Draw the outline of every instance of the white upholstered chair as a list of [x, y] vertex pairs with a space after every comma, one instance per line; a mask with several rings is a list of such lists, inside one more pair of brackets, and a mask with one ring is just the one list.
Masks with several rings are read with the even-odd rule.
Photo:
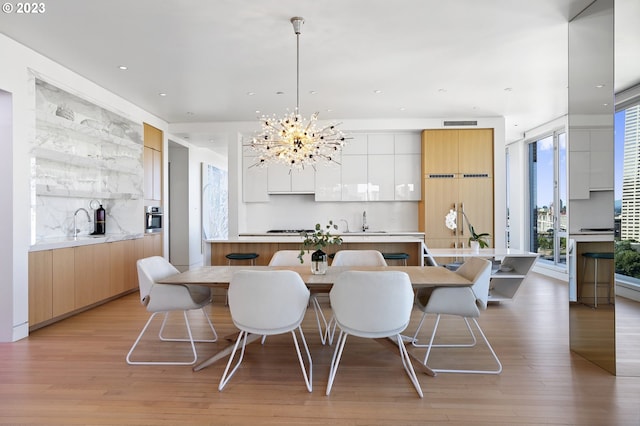
[[410, 279], [406, 273], [398, 271], [345, 271], [338, 276], [330, 292], [330, 299], [334, 314], [334, 319], [340, 331], [338, 337], [330, 368], [326, 394], [329, 395], [332, 387], [347, 338], [350, 335], [366, 338], [393, 338], [397, 343], [404, 368], [420, 397], [423, 393], [400, 334], [408, 326], [413, 306], [414, 295]]
[[[382, 253], [376, 250], [341, 250], [336, 252], [331, 266], [347, 266], [351, 267], [366, 266], [387, 266], [387, 263]], [[333, 318], [327, 323], [326, 330], [326, 339], [330, 345], [332, 344], [336, 325]]]
[[387, 266], [387, 264], [382, 253], [376, 250], [341, 250], [336, 252], [333, 260], [331, 264], [333, 266]]
[[[269, 263], [269, 266], [300, 266], [302, 265], [310, 267], [311, 263], [311, 254], [309, 251], [305, 251], [302, 258], [303, 262], [302, 264], [299, 258], [300, 250], [280, 250], [274, 253]], [[321, 341], [323, 345], [326, 343], [327, 330], [327, 321], [317, 297], [318, 293], [312, 293], [310, 299], [315, 314]]]
[[[432, 368], [435, 372], [499, 374], [502, 370], [502, 366], [495, 352], [489, 343], [477, 320], [480, 315], [480, 310], [485, 310], [487, 306], [491, 271], [491, 261], [476, 257], [470, 257], [455, 271], [474, 283], [471, 287], [438, 287], [434, 289], [420, 289], [416, 297], [416, 306], [424, 313], [413, 338], [413, 345], [417, 347], [426, 347], [427, 351], [425, 356], [424, 363], [426, 365], [432, 349], [440, 347], [467, 348], [476, 346], [477, 338], [468, 320], [472, 320], [494, 359], [497, 365], [496, 369], [490, 370], [455, 369], [442, 369]], [[442, 315], [449, 315], [462, 317], [471, 336], [471, 343], [445, 344], [434, 344], [436, 334]], [[419, 344], [417, 337], [426, 316], [431, 313], [436, 315], [434, 327], [428, 344]]]
[[[309, 299], [309, 291], [299, 274], [288, 270], [266, 271], [256, 271], [247, 270], [234, 273], [230, 282], [228, 291], [229, 307], [233, 323], [240, 331], [234, 347], [217, 389], [221, 391], [238, 369], [243, 359], [248, 335], [255, 334], [264, 336], [280, 334], [291, 332], [300, 365], [308, 391], [312, 392], [312, 360], [301, 326], [306, 310]], [[296, 335], [297, 329], [306, 352], [309, 368], [307, 374]], [[241, 345], [241, 350], [237, 361], [231, 369], [237, 350]]]
[[[195, 285], [158, 284], [157, 280], [179, 273], [179, 271], [165, 259], [159, 256], [148, 257], [137, 261], [137, 268], [141, 303], [152, 313], [126, 357], [127, 364], [158, 365], [194, 365], [197, 359], [197, 354], [194, 342], [217, 342], [217, 335], [212, 323], [204, 308], [212, 302], [212, 296], [210, 287]], [[190, 342], [194, 358], [190, 361], [132, 361], [132, 354], [157, 313], [163, 313], [164, 317], [158, 336], [162, 341], [183, 342]], [[193, 338], [192, 332], [187, 313], [190, 310], [198, 310], [202, 310], [213, 335], [213, 339], [203, 340], [197, 340]], [[184, 318], [189, 338], [167, 338], [162, 335], [169, 315], [173, 311], [182, 311]]]

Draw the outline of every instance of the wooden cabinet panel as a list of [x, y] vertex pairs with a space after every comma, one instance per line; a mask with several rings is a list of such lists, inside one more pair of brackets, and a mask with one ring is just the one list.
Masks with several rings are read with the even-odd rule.
[[468, 174], [486, 174], [493, 176], [493, 129], [475, 129], [473, 130], [458, 130], [458, 172]]
[[[464, 212], [473, 225], [476, 233], [488, 233], [493, 236], [494, 211], [493, 176], [493, 129], [457, 129], [447, 130], [439, 129], [423, 131], [423, 172], [425, 176], [423, 197], [419, 205], [421, 227], [424, 231], [427, 245], [434, 248], [467, 247], [469, 235], [468, 224], [462, 213]], [[451, 208], [457, 211], [457, 230], [451, 231], [445, 225], [445, 217]]]
[[144, 199], [159, 201], [162, 199], [162, 153], [153, 149], [148, 147], [144, 147]]
[[30, 326], [34, 325], [52, 318], [52, 250], [43, 250], [45, 251], [30, 252], [28, 256], [28, 271], [29, 275], [28, 279], [29, 303], [29, 322]]
[[458, 169], [458, 131], [438, 129], [436, 130], [425, 130], [422, 137], [423, 139], [423, 159], [424, 173], [456, 173]]
[[144, 141], [144, 146], [149, 147], [158, 151], [163, 151], [163, 134], [162, 130], [156, 128], [146, 123], [143, 123]]
[[110, 252], [108, 244], [96, 244], [85, 246], [75, 247], [75, 303], [77, 307], [82, 307], [93, 304], [110, 296]]
[[163, 242], [161, 234], [155, 234], [151, 235], [147, 235], [143, 238], [144, 242], [143, 251], [143, 257], [159, 256], [163, 256]]
[[52, 293], [52, 313], [54, 317], [73, 311], [77, 307], [75, 303], [75, 255], [74, 248], [54, 249], [52, 253], [53, 258], [52, 271], [53, 292]]

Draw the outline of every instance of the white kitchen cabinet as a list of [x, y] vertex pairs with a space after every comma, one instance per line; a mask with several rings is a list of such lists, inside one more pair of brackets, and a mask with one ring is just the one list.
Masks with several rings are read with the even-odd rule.
[[394, 154], [398, 155], [401, 154], [421, 154], [421, 137], [419, 133], [399, 133], [394, 135]]
[[315, 173], [313, 167], [307, 167], [301, 170], [293, 169], [286, 165], [282, 164], [273, 164], [268, 166], [267, 170], [268, 180], [268, 193], [276, 194], [295, 193], [313, 193], [315, 190]]
[[366, 155], [368, 151], [368, 135], [365, 133], [353, 133], [349, 135], [352, 139], [347, 139], [346, 143], [342, 149], [342, 155]]
[[590, 191], [602, 191], [613, 190], [612, 185], [614, 180], [612, 163], [614, 163], [613, 152], [611, 141], [613, 136], [612, 129], [573, 129], [571, 133], [569, 144], [569, 190], [570, 198], [574, 200], [581, 199], [590, 199]]
[[367, 155], [343, 155], [341, 171], [342, 178], [341, 182], [342, 186], [342, 201], [367, 201], [368, 188], [367, 179]]
[[383, 133], [379, 134], [367, 134], [367, 154], [370, 155], [394, 154], [394, 133]]
[[367, 158], [367, 201], [394, 201], [395, 185], [394, 171], [395, 155], [368, 155]]
[[421, 198], [421, 187], [422, 183], [421, 168], [421, 153], [414, 154], [396, 154], [394, 157], [394, 174], [393, 178], [394, 186], [394, 199], [400, 201], [419, 201]]
[[269, 202], [268, 187], [268, 182], [267, 167], [260, 167], [255, 165], [258, 159], [258, 156], [243, 155], [243, 202]]
[[[330, 163], [316, 166], [315, 181], [315, 201], [342, 201], [342, 168], [340, 164], [334, 163]], [[341, 157], [336, 160], [341, 163]]]

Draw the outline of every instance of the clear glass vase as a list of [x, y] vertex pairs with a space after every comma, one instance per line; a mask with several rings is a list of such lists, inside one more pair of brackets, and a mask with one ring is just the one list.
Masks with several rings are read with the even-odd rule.
[[311, 254], [311, 270], [312, 274], [325, 274], [327, 270], [328, 264], [328, 257], [326, 253], [321, 250], [317, 250]]

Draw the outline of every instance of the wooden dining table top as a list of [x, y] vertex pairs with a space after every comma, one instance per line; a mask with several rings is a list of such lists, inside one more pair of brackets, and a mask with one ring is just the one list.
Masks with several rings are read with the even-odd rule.
[[401, 271], [407, 273], [414, 288], [426, 287], [459, 286], [469, 286], [473, 283], [458, 274], [443, 267], [421, 266], [397, 266], [375, 267], [328, 267], [326, 274], [312, 274], [309, 265], [299, 266], [203, 266], [157, 280], [160, 284], [196, 284], [217, 287], [227, 287], [234, 273], [241, 270], [291, 270], [297, 272], [310, 289], [320, 291], [330, 289], [340, 273], [348, 270], [369, 271]]

